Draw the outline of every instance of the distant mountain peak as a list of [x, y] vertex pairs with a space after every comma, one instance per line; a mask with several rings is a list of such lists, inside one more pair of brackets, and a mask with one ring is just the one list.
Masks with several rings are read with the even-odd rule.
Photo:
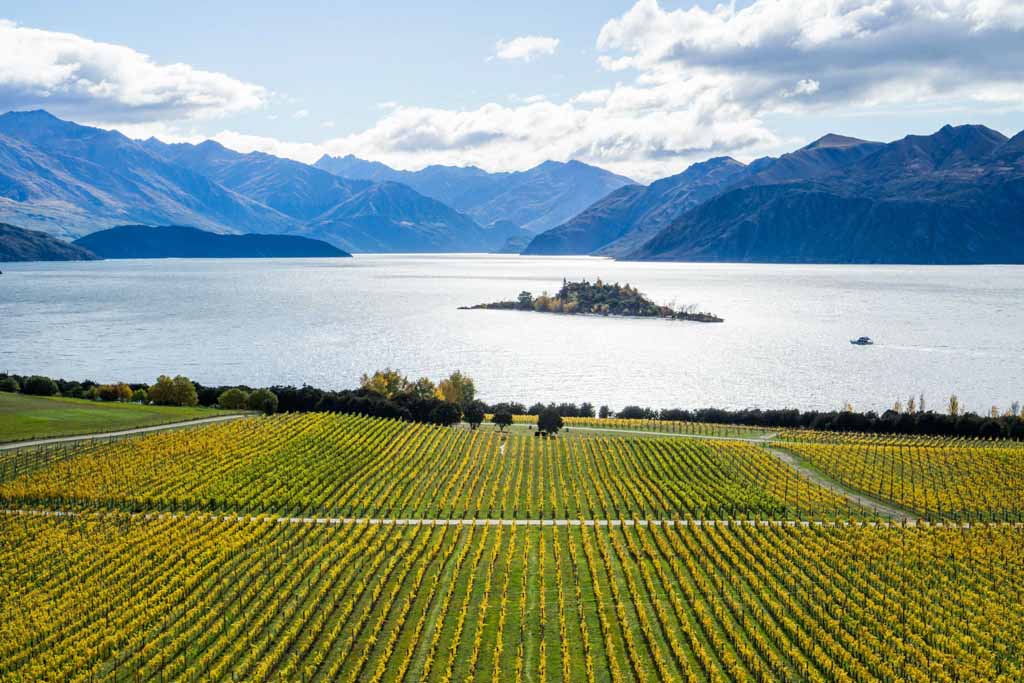
[[832, 133], [828, 133], [801, 149], [807, 150], [823, 148], [838, 148], [849, 147], [866, 144], [877, 144], [866, 140]]

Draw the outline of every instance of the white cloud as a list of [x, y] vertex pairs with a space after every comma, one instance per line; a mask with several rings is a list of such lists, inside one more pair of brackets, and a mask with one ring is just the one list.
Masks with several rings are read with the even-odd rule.
[[[971, 113], [1024, 110], [1024, 3], [1019, 0], [755, 0], [740, 10], [729, 6], [665, 10], [654, 0], [640, 0], [624, 14], [606, 23], [597, 37], [598, 63], [616, 81], [562, 99], [510, 98], [508, 104], [486, 103], [459, 110], [382, 101], [377, 122], [365, 130], [316, 143], [295, 143], [226, 129], [213, 138], [240, 151], [257, 150], [309, 162], [324, 154], [354, 154], [412, 170], [432, 163], [477, 165], [490, 170], [520, 170], [549, 159], [578, 159], [645, 180], [677, 172], [691, 162], [725, 154], [747, 159], [794, 145], [794, 140], [780, 140], [768, 123], [777, 114], [877, 115], [882, 111], [944, 110], [965, 105]], [[89, 60], [75, 52], [65, 60], [12, 49], [1, 32], [24, 31], [9, 23], [0, 24], [0, 102], [14, 87], [73, 91], [79, 106], [109, 107], [114, 101], [119, 111], [132, 111], [127, 95], [108, 96], [106, 86], [78, 91], [76, 75]], [[253, 99], [169, 97], [141, 121], [193, 118], [217, 112], [260, 106], [268, 97], [265, 91], [218, 74], [206, 74], [229, 93], [254, 91]], [[166, 70], [192, 76], [200, 72], [182, 65], [162, 67], [130, 49], [107, 45], [104, 50], [125, 50], [107, 59], [126, 66], [108, 67], [101, 73], [129, 71], [132, 78], [98, 80], [144, 87], [134, 69], [163, 79]], [[527, 60], [556, 51], [558, 39], [526, 36], [498, 43], [496, 58]], [[148, 126], [160, 136], [193, 138], [187, 123], [180, 126]], [[171, 78], [171, 89], [153, 87], [155, 94], [194, 92]], [[194, 109], [174, 107], [182, 99]], [[82, 38], [63, 36], [77, 46]], [[279, 96], [296, 108], [301, 103]]]
[[539, 56], [550, 55], [554, 54], [560, 42], [558, 38], [539, 36], [520, 36], [507, 41], [499, 40], [496, 44], [494, 57], [505, 60], [519, 60], [528, 62]]
[[157, 64], [149, 56], [124, 46], [92, 41], [73, 34], [33, 29], [0, 18], [0, 101], [7, 110], [41, 107], [66, 116], [119, 123], [219, 117], [263, 107], [270, 95], [263, 87], [238, 80], [221, 73], [205, 71], [183, 63]]
[[1017, 0], [757, 0], [740, 11], [721, 5], [710, 11], [695, 7], [665, 12], [655, 0], [641, 0], [622, 16], [607, 23], [598, 35], [598, 47], [620, 54], [603, 58], [602, 65], [609, 70], [635, 69], [644, 74], [675, 67], [688, 73], [704, 71], [733, 84], [737, 98], [756, 111], [770, 111], [782, 96], [811, 95], [815, 105], [947, 102], [955, 98], [979, 100], [982, 93], [1016, 86], [1018, 103], [1024, 104], [1020, 64], [1024, 58], [1024, 5]]
[[788, 97], [794, 97], [804, 95], [812, 95], [820, 90], [820, 82], [813, 79], [800, 79], [792, 89], [784, 95]]
[[305, 109], [299, 109], [293, 113], [292, 119], [300, 120], [308, 118], [310, 114], [309, 110]]

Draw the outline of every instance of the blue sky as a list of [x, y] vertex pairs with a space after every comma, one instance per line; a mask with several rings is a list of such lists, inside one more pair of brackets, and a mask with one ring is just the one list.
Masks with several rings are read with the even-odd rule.
[[785, 151], [830, 131], [887, 141], [909, 132], [928, 133], [947, 123], [981, 122], [1011, 135], [1024, 128], [1024, 84], [1019, 65], [1024, 57], [1024, 11], [1019, 0], [754, 0], [716, 9], [714, 3], [597, 0], [575, 3], [388, 2], [215, 2], [135, 3], [109, 1], [23, 3], [0, 10], [0, 109], [43, 106], [64, 117], [123, 130], [130, 135], [196, 141], [210, 136], [244, 152], [256, 148], [309, 162], [321, 153], [353, 153], [411, 169], [431, 163], [476, 164], [494, 170], [525, 168], [548, 158], [577, 158], [646, 180], [677, 172], [689, 163], [725, 153], [744, 159]]

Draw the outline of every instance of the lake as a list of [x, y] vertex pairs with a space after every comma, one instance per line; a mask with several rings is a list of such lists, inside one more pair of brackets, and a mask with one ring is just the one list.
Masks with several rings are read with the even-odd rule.
[[[487, 255], [364, 255], [349, 259], [237, 260], [157, 260], [0, 264], [0, 370], [104, 381], [153, 382], [158, 374], [185, 374], [205, 384], [309, 384], [326, 388], [353, 388], [362, 373], [387, 366], [436, 379], [459, 368], [473, 377], [483, 400], [564, 401], [663, 407], [789, 407], [833, 409], [848, 401], [858, 410], [879, 409], [924, 391], [930, 408], [943, 408], [953, 391], [969, 409], [984, 411], [1024, 397], [1024, 266], [956, 267], [629, 263], [589, 257], [534, 257]], [[508, 311], [459, 311], [458, 306], [514, 298], [522, 290], [556, 292], [563, 278], [629, 282], [659, 303], [692, 304], [726, 318], [725, 324], [555, 315]], [[854, 347], [847, 340], [864, 334], [876, 338], [875, 347]]]

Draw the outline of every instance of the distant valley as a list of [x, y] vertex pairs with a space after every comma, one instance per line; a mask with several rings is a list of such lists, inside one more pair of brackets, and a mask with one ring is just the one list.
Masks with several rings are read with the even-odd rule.
[[529, 232], [539, 232], [558, 226], [620, 187], [636, 184], [631, 179], [576, 161], [565, 163], [548, 161], [526, 171], [502, 173], [489, 173], [474, 167], [430, 166], [415, 172], [396, 170], [378, 162], [368, 162], [350, 155], [345, 157], [323, 156], [315, 166], [345, 178], [398, 182], [407, 185], [423, 195], [434, 198], [470, 216], [483, 225], [492, 225], [500, 221], [511, 222]]

